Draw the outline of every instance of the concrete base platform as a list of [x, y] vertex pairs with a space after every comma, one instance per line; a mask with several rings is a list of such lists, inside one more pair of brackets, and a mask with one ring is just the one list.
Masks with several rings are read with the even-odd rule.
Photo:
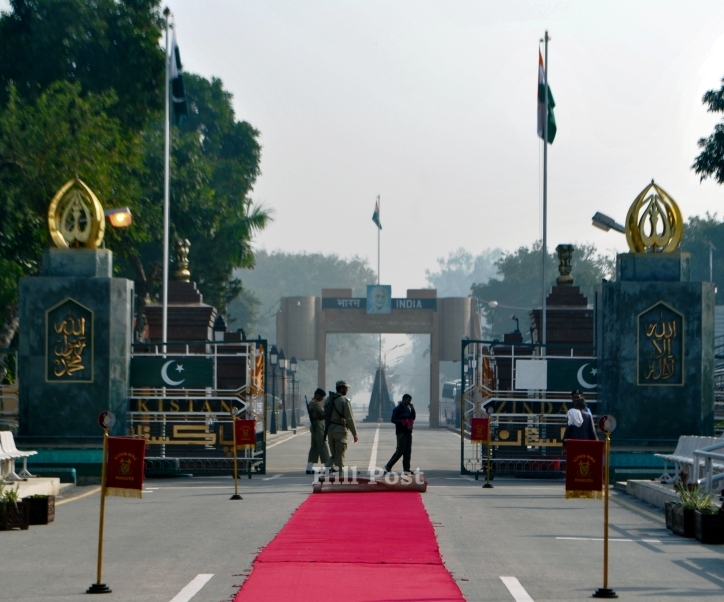
[[[60, 479], [55, 477], [51, 478], [38, 477], [6, 485], [6, 487], [14, 488], [17, 484], [18, 488], [18, 494], [20, 498], [28, 497], [34, 495], [59, 495], [63, 487], [61, 486]], [[68, 485], [72, 486], [72, 484], [63, 484]]]
[[665, 503], [671, 501], [675, 502], [679, 500], [679, 495], [675, 492], [672, 484], [666, 484], [655, 481], [630, 480], [625, 483], [625, 492], [652, 505], [664, 509]]

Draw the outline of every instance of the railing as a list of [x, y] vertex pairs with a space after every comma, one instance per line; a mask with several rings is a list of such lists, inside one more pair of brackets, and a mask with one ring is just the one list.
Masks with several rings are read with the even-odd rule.
[[[695, 451], [694, 452], [694, 468], [693, 472], [697, 477], [697, 482], [704, 487], [706, 491], [713, 492], [714, 481], [724, 480], [724, 472], [719, 471], [719, 474], [715, 474], [715, 460], [719, 460], [719, 468], [724, 464], [724, 453], [717, 453], [717, 450], [724, 450], [724, 441], [722, 441]], [[700, 471], [702, 467], [703, 462], [704, 478], [699, 480]]]

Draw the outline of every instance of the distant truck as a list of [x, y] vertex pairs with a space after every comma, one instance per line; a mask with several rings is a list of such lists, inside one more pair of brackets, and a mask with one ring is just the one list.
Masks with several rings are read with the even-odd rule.
[[456, 380], [443, 383], [442, 391], [440, 401], [440, 420], [441, 424], [456, 425], [459, 423], [459, 410], [461, 390], [461, 380]]

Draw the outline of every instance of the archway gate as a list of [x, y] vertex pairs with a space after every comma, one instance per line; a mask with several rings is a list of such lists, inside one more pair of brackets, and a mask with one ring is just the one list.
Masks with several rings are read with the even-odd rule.
[[557, 473], [564, 470], [562, 436], [567, 423], [567, 413], [571, 406], [571, 390], [581, 389], [594, 417], [596, 413], [596, 384], [597, 361], [592, 348], [569, 346], [547, 345], [543, 356], [541, 344], [505, 343], [498, 341], [462, 340], [461, 373], [462, 392], [460, 398], [461, 474], [477, 475], [486, 471], [487, 445], [471, 442], [471, 419], [490, 416], [491, 434], [490, 446], [492, 470], [496, 473]]
[[[326, 372], [326, 339], [328, 334], [345, 333], [370, 334], [386, 333], [395, 334], [430, 334], [430, 427], [439, 427], [439, 361], [459, 361], [459, 340], [464, 337], [480, 339], [480, 318], [473, 298], [438, 298], [436, 289], [408, 289], [406, 298], [391, 298], [391, 311], [385, 314], [367, 313], [366, 299], [352, 297], [352, 289], [323, 289], [321, 297], [282, 297], [277, 319], [277, 345], [285, 350], [287, 356], [294, 356], [299, 360], [318, 360], [318, 386], [330, 390]], [[334, 380], [345, 375], [334, 375]]]

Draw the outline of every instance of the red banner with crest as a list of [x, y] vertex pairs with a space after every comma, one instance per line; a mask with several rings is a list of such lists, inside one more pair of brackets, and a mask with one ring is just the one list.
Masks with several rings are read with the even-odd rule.
[[145, 448], [146, 442], [144, 438], [121, 437], [108, 437], [108, 459], [106, 469], [105, 496], [114, 496], [142, 498], [144, 474]]
[[256, 437], [255, 420], [241, 420], [237, 419], [235, 422], [235, 437], [237, 449], [254, 449], [256, 445]]
[[585, 440], [567, 439], [566, 444], [566, 498], [593, 498], [598, 499], [602, 498], [604, 472], [604, 456], [605, 442], [596, 440]]
[[488, 416], [483, 418], [471, 418], [471, 442], [488, 443], [489, 421]]

